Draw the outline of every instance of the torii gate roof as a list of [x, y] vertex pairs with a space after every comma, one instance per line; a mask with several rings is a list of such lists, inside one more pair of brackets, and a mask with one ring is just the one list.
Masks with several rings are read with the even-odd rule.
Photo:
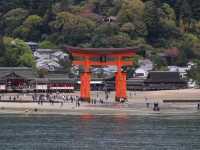
[[68, 52], [73, 53], [73, 52], [76, 53], [89, 54], [87, 53], [92, 54], [98, 54], [102, 55], [115, 54], [113, 53], [117, 54], [124, 53], [122, 54], [127, 53], [136, 53], [140, 50], [139, 49], [134, 47], [118, 48], [83, 48], [77, 47], [67, 46], [65, 47]]

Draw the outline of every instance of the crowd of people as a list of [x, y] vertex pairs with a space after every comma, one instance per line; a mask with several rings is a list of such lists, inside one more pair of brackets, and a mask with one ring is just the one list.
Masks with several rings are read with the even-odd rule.
[[[76, 107], [80, 107], [82, 101], [81, 98], [73, 93], [71, 93], [71, 95], [68, 93], [61, 93], [58, 92], [54, 93], [25, 93], [7, 94], [1, 94], [0, 97], [0, 101], [9, 102], [34, 102], [39, 104], [42, 105], [45, 103], [49, 103], [53, 105], [56, 104], [56, 103], [61, 105], [69, 103], [74, 104], [75, 104]], [[107, 104], [108, 102], [109, 97], [109, 93], [105, 93], [105, 97], [101, 97], [103, 96], [98, 92], [97, 91], [95, 98], [94, 97], [90, 99], [90, 104]]]
[[[45, 103], [49, 103], [53, 105], [55, 104], [59, 104], [62, 106], [65, 104], [72, 104], [76, 106], [76, 107], [80, 107], [81, 103], [82, 103], [82, 99], [74, 93], [61, 93], [57, 92], [55, 93], [29, 93], [23, 94], [25, 93], [7, 94], [0, 94], [0, 101], [7, 102], [34, 102], [39, 104], [42, 105]], [[97, 92], [92, 97], [90, 100], [90, 104], [95, 104], [93, 105], [100, 104], [104, 104], [106, 105], [113, 104], [114, 100], [111, 97], [110, 93], [108, 92], [103, 93]], [[158, 102], [151, 103], [153, 102], [149, 101], [147, 97], [145, 97], [144, 100], [145, 100], [146, 108], [150, 108], [154, 110], [152, 111], [160, 111], [160, 106]], [[199, 110], [200, 110], [200, 103], [197, 103], [195, 107]], [[136, 95], [136, 93], [133, 94]]]
[[65, 103], [76, 103], [76, 106], [79, 107], [80, 105], [80, 97], [72, 95], [69, 95], [57, 93], [54, 93], [50, 94], [36, 94], [32, 95], [32, 100], [35, 102], [39, 102], [37, 103], [42, 105], [44, 102], [48, 103], [48, 102], [53, 105], [55, 103], [60, 103], [62, 105]]

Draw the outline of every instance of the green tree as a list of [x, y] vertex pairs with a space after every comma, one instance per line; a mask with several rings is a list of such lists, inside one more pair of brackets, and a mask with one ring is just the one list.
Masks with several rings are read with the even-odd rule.
[[32, 67], [36, 64], [34, 64], [34, 60], [32, 54], [32, 52], [28, 45], [24, 42], [22, 40], [5, 37], [4, 39], [5, 49], [6, 50], [4, 56], [4, 64], [1, 65], [6, 66], [26, 66], [30, 67], [31, 65]]
[[112, 36], [108, 38], [107, 39], [109, 43], [109, 47], [128, 47], [132, 46], [132, 42], [130, 38], [127, 34], [121, 33], [120, 34]]
[[176, 5], [176, 9], [178, 22], [180, 27], [183, 32], [187, 32], [189, 29], [191, 24], [192, 16], [192, 10], [191, 5], [190, 5], [188, 0], [177, 0]]
[[[4, 58], [3, 57], [5, 53], [5, 46], [4, 46], [4, 42], [3, 42], [3, 33], [0, 31], [0, 64], [3, 64], [4, 63]], [[1, 29], [0, 29], [1, 30]]]
[[91, 41], [93, 47], [112, 47], [112, 44], [110, 42], [114, 36], [115, 38], [119, 33], [119, 26], [117, 24], [113, 23], [104, 23], [100, 25], [95, 29], [92, 40]]
[[53, 21], [49, 24], [53, 32], [59, 33], [57, 35], [59, 41], [57, 41], [58, 43], [61, 42], [74, 45], [82, 43], [87, 42], [91, 39], [92, 36], [91, 36], [95, 27], [95, 22], [92, 21], [86, 18], [83, 18], [79, 16], [66, 12], [60, 12], [62, 13], [58, 13], [55, 21]]
[[58, 48], [53, 42], [45, 40], [45, 41], [40, 42], [39, 44], [39, 48], [50, 49], [54, 49]]
[[174, 63], [176, 65], [181, 66], [185, 66], [187, 64], [188, 60], [187, 55], [187, 51], [183, 50], [182, 50], [179, 55], [176, 59]]
[[32, 53], [29, 52], [25, 52], [21, 57], [20, 55], [18, 62], [19, 66], [34, 67], [35, 66], [35, 62], [33, 58]]
[[28, 16], [20, 27], [17, 28], [14, 32], [16, 37], [19, 37], [25, 40], [36, 41], [41, 39], [41, 33], [40, 29], [42, 25], [42, 18], [40, 16], [36, 15], [30, 15], [32, 16]]
[[181, 37], [181, 33], [179, 29], [176, 24], [176, 15], [174, 10], [171, 6], [166, 3], [164, 3], [157, 8], [156, 5], [155, 1], [149, 1], [145, 3], [145, 21], [147, 25], [149, 33], [148, 37], [148, 41], [151, 43], [154, 43], [154, 46], [168, 48], [173, 47], [174, 43], [173, 41]]
[[176, 17], [174, 9], [169, 6], [171, 5], [169, 5], [165, 3], [164, 3], [161, 8], [160, 12], [159, 25], [161, 30], [161, 34], [163, 34], [163, 37], [168, 40], [169, 39], [173, 39], [179, 37], [180, 33], [180, 32], [176, 25]]
[[191, 26], [190, 32], [195, 35], [199, 37], [197, 38], [200, 38], [200, 21], [198, 20], [193, 20]]
[[70, 73], [72, 65], [72, 63], [70, 59], [64, 60], [66, 59], [61, 59], [59, 62], [59, 64], [63, 67], [63, 71]]
[[137, 36], [146, 36], [147, 34], [146, 23], [145, 25], [144, 18], [144, 7], [145, 7], [144, 3], [140, 0], [124, 0], [122, 4], [122, 6], [117, 16], [118, 20], [122, 25], [122, 27], [128, 25], [125, 23], [132, 23], [132, 25], [130, 25], [136, 29], [134, 31]]
[[167, 65], [167, 62], [163, 59], [157, 55], [152, 56], [153, 58], [152, 59], [154, 63], [154, 69], [157, 70], [165, 70]]
[[200, 64], [199, 60], [195, 60], [195, 65], [193, 66], [192, 67], [188, 72], [188, 74], [187, 72], [188, 78], [193, 79], [195, 81], [196, 81], [197, 84], [200, 85]]
[[1, 62], [1, 58], [4, 54], [5, 49], [3, 39], [5, 25], [4, 24], [4, 20], [3, 22], [2, 18], [0, 14], [0, 64]]
[[155, 0], [151, 0], [146, 2], [145, 3], [144, 20], [146, 24], [148, 31], [149, 35], [148, 33], [147, 38], [148, 42], [152, 43], [156, 43], [157, 42], [160, 35], [159, 36], [160, 31], [159, 24], [159, 7], [156, 2]]
[[118, 16], [118, 20], [121, 22], [134, 22], [139, 20], [137, 19], [142, 19], [142, 18], [144, 14], [144, 3], [140, 0], [124, 0], [122, 4], [122, 6], [120, 10], [119, 11]]
[[197, 48], [196, 46], [198, 45], [200, 41], [197, 36], [196, 36], [192, 34], [186, 33], [188, 34], [184, 34], [183, 39], [181, 43], [180, 48], [185, 53], [186, 57], [187, 58], [189, 59], [197, 57], [197, 55], [195, 56], [194, 54], [196, 53], [197, 54], [196, 48]]
[[104, 23], [99, 25], [98, 25], [96, 29], [95, 30], [95, 34], [98, 35], [103, 35], [110, 36], [118, 34], [119, 30], [119, 28], [118, 24], [112, 23]]
[[14, 29], [21, 25], [22, 23], [28, 15], [30, 13], [26, 10], [21, 8], [15, 8], [17, 9], [13, 9], [9, 11], [5, 14], [3, 16], [4, 21], [5, 25], [5, 31], [6, 35], [12, 35]]
[[190, 6], [191, 4], [192, 12], [192, 18], [196, 19], [194, 20], [199, 20], [200, 18], [200, 1], [198, 0], [189, 0]]

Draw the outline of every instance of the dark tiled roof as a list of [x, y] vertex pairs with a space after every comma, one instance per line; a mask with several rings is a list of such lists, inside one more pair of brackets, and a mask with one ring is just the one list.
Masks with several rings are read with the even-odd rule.
[[64, 73], [63, 74], [59, 73], [60, 74], [54, 73], [49, 73], [49, 74], [44, 77], [46, 78], [38, 78], [36, 79], [38, 83], [48, 83], [46, 82], [51, 83], [74, 83], [75, 81], [75, 79], [71, 78], [69, 78], [68, 74]]
[[55, 79], [60, 78], [69, 78], [68, 75], [69, 74], [63, 73], [47, 73], [49, 74], [44, 77], [46, 78], [50, 79], [49, 78], [53, 79], [57, 78]]
[[33, 68], [21, 67], [0, 67], [0, 79], [5, 78], [7, 78], [5, 77], [13, 74], [14, 74], [19, 77], [21, 77], [27, 79], [32, 79], [36, 78], [36, 73], [31, 69]]
[[69, 78], [68, 74], [64, 73], [50, 73], [43, 78], [39, 78], [36, 72], [34, 72], [31, 68], [23, 67], [0, 67], [0, 83], [4, 83], [6, 78], [13, 79], [24, 79], [33, 80], [38, 83], [75, 83], [75, 79], [71, 78]]
[[36, 81], [37, 84], [41, 84], [52, 83], [75, 83], [75, 80], [74, 79], [66, 78], [37, 78]]
[[144, 79], [128, 78], [130, 79], [127, 79], [127, 85], [131, 85], [129, 86], [134, 85], [143, 85], [144, 83]]
[[180, 82], [186, 82], [182, 79], [181, 78], [178, 72], [166, 72], [162, 71], [164, 72], [160, 72], [154, 71], [156, 72], [149, 72], [147, 79], [146, 78], [145, 82], [162, 82], [160, 83], [165, 82], [169, 82], [173, 83], [171, 82], [177, 82], [175, 83]]
[[75, 83], [75, 80], [74, 79], [64, 78], [58, 78], [56, 79], [49, 79], [49, 83]]

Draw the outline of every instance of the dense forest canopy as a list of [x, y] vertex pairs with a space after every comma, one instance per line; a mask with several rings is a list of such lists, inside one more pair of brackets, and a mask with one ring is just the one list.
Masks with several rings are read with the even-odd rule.
[[[27, 59], [24, 55], [28, 56], [28, 57], [34, 65], [34, 63], [31, 58], [29, 49], [21, 55], [20, 55], [17, 63], [8, 63], [14, 59], [8, 56], [16, 50], [18, 46], [23, 45], [23, 41], [32, 41], [42, 43], [41, 45], [46, 45], [43, 43], [50, 43], [54, 47], [61, 47], [65, 44], [84, 47], [127, 47], [129, 46], [138, 47], [146, 51], [149, 57], [151, 57], [153, 61], [161, 66], [168, 65], [184, 65], [190, 60], [199, 59], [200, 55], [200, 0], [0, 0], [0, 61], [1, 66], [20, 65], [26, 65]], [[174, 58], [172, 61], [166, 62], [160, 59], [158, 55], [160, 53], [167, 53]], [[18, 39], [14, 44], [8, 42], [12, 39]], [[178, 51], [176, 54], [173, 50]]]

